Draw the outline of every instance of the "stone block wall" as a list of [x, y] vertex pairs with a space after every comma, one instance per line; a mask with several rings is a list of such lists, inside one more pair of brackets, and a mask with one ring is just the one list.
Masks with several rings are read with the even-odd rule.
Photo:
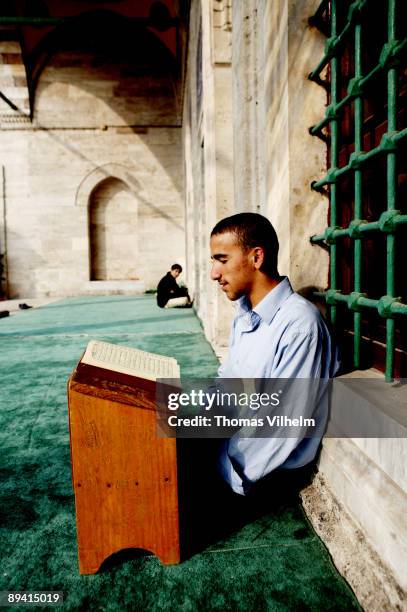
[[[119, 58], [101, 60], [99, 56], [77, 50], [55, 54], [42, 73], [35, 94], [33, 121], [14, 111], [17, 122], [3, 119], [0, 134], [0, 163], [3, 167], [1, 225], [6, 231], [7, 245], [0, 245], [0, 253], [6, 248], [9, 297], [79, 294], [88, 290], [92, 279], [92, 261], [103, 260], [103, 250], [109, 249], [109, 269], [93, 274], [98, 280], [116, 280], [120, 292], [120, 281], [136, 280], [135, 291], [153, 288], [175, 260], [183, 264], [185, 259], [182, 153], [179, 105], [168, 73], [155, 78], [134, 75], [129, 64]], [[104, 215], [103, 227], [92, 247], [91, 242], [95, 213], [98, 220]], [[106, 181], [110, 181], [111, 189], [106, 188]], [[8, 117], [14, 112], [9, 108]]]
[[326, 226], [328, 201], [310, 189], [310, 183], [323, 173], [326, 166], [326, 147], [322, 142], [310, 136], [307, 129], [319, 119], [326, 103], [326, 96], [320, 87], [308, 81], [307, 76], [323, 52], [323, 36], [309, 25], [308, 20], [320, 2], [313, 0], [299, 2], [283, 0], [251, 0], [244, 3], [234, 2], [233, 7], [233, 101], [234, 111], [236, 210], [260, 212], [270, 218], [276, 229], [280, 240], [279, 268], [280, 274], [288, 274], [296, 291], [311, 285], [325, 288], [328, 280], [328, 257], [320, 248], [311, 246], [308, 238]]
[[224, 296], [218, 296], [207, 279], [209, 253], [207, 244], [211, 227], [219, 218], [241, 211], [257, 211], [269, 217], [276, 227], [280, 240], [279, 272], [289, 275], [295, 289], [307, 291], [310, 286], [325, 288], [328, 280], [328, 256], [321, 248], [311, 246], [309, 238], [326, 226], [328, 203], [322, 196], [311, 191], [310, 184], [323, 170], [326, 164], [326, 147], [308, 134], [308, 127], [318, 120], [327, 99], [319, 87], [307, 80], [307, 76], [323, 51], [323, 37], [308, 25], [308, 18], [316, 10], [317, 0], [309, 0], [299, 6], [298, 2], [258, 0], [234, 3], [215, 0], [211, 2], [193, 2], [190, 17], [190, 39], [183, 123], [186, 184], [187, 246], [188, 272], [197, 294], [197, 308], [208, 336], [220, 352], [227, 343], [228, 331], [233, 309]]
[[190, 28], [183, 122], [183, 142], [184, 146], [187, 262], [188, 282], [196, 295], [195, 306], [203, 324], [205, 332], [218, 354], [222, 354], [227, 346], [233, 307], [214, 282], [210, 280], [210, 257], [209, 240], [211, 230], [218, 220], [234, 212], [233, 151], [233, 124], [232, 91], [230, 2], [222, 1], [211, 2], [194, 0], [191, 5]]

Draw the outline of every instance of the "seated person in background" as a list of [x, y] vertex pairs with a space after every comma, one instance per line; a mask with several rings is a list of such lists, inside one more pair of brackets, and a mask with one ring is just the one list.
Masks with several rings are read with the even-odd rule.
[[189, 296], [187, 287], [181, 287], [177, 284], [176, 280], [183, 270], [180, 264], [175, 263], [171, 266], [171, 270], [159, 281], [157, 288], [157, 304], [160, 308], [191, 307], [192, 303]]

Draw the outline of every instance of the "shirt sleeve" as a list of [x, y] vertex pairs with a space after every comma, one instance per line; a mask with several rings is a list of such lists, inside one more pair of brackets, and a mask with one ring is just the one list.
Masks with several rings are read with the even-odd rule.
[[[227, 372], [228, 367], [229, 355], [228, 355], [224, 362], [218, 367], [217, 376], [218, 378], [222, 378], [225, 377], [225, 373]], [[235, 318], [232, 322], [231, 327], [229, 338], [229, 353], [232, 346], [233, 346], [235, 334], [235, 325], [236, 321]]]
[[[298, 446], [305, 435], [306, 428], [300, 437], [244, 438], [237, 433], [225, 444], [220, 457], [219, 467], [221, 474], [235, 492], [244, 495], [253, 483], [284, 464], [284, 463]], [[326, 335], [321, 325], [316, 320], [310, 329], [304, 332], [297, 329], [288, 330], [282, 337], [276, 363], [270, 378], [290, 379], [294, 378], [313, 379], [321, 377], [322, 364], [324, 356]], [[318, 409], [316, 398], [305, 397], [303, 405], [295, 404], [296, 416], [301, 412], [306, 416], [310, 416]], [[297, 465], [289, 467], [298, 467], [307, 463], [312, 460], [318, 447], [319, 439], [312, 439], [308, 449], [298, 458]], [[327, 406], [326, 413], [317, 415], [320, 420], [325, 421], [327, 414]], [[313, 390], [318, 386], [310, 383]], [[308, 385], [308, 381], [304, 381], [304, 386]], [[294, 390], [300, 388], [294, 384]], [[283, 406], [281, 412], [285, 414]]]

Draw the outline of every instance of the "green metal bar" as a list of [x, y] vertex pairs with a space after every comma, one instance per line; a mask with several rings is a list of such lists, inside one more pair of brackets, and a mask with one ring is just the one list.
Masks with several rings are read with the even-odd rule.
[[[339, 156], [338, 154], [339, 140], [338, 118], [334, 116], [330, 122], [331, 138], [331, 169], [337, 169]], [[331, 104], [336, 106], [338, 99], [338, 58], [334, 55], [331, 60]], [[330, 280], [331, 288], [335, 290], [337, 286], [337, 246], [334, 242], [330, 248]], [[331, 226], [336, 226], [337, 222], [337, 187], [335, 183], [331, 186], [330, 211], [330, 220]], [[332, 0], [331, 5], [331, 39], [337, 38], [337, 0]], [[337, 313], [335, 303], [330, 308], [330, 317], [332, 325], [336, 324]]]
[[407, 306], [404, 304], [400, 302], [397, 301], [393, 303], [392, 306], [391, 310], [393, 314], [407, 314]]
[[[395, 41], [390, 48], [388, 43], [383, 47], [380, 61], [365, 77], [356, 77], [350, 81], [348, 88], [348, 94], [334, 106], [331, 104], [328, 108], [325, 116], [321, 121], [310, 128], [311, 135], [318, 135], [324, 127], [328, 125], [332, 115], [339, 113], [343, 108], [358, 96], [362, 94], [371, 80], [379, 73], [387, 69], [388, 64], [401, 56], [407, 46], [407, 39], [400, 41]], [[358, 23], [356, 27], [361, 26]]]
[[369, 84], [370, 80], [372, 80], [376, 75], [378, 73], [382, 70], [382, 66], [378, 63], [376, 66], [359, 81], [359, 85], [362, 90], [364, 89], [367, 84]]
[[[392, 380], [394, 369], [395, 343], [395, 324], [394, 315], [407, 315], [407, 305], [400, 302], [396, 295], [395, 279], [396, 233], [397, 228], [407, 224], [407, 215], [397, 210], [397, 147], [407, 136], [407, 128], [397, 132], [397, 66], [407, 46], [407, 39], [396, 40], [397, 0], [388, 0], [388, 39], [381, 52], [377, 65], [366, 75], [362, 77], [362, 28], [360, 16], [369, 0], [355, 0], [349, 6], [347, 23], [341, 33], [337, 33], [337, 16], [338, 0], [331, 0], [331, 35], [327, 42], [324, 56], [309, 78], [318, 82], [322, 70], [330, 63], [331, 77], [331, 92], [330, 101], [324, 119], [310, 129], [311, 134], [322, 137], [322, 129], [329, 124], [331, 141], [331, 165], [325, 177], [313, 183], [312, 189], [323, 191], [325, 186], [330, 185], [331, 204], [330, 225], [323, 234], [311, 238], [312, 244], [324, 241], [330, 246], [331, 289], [316, 294], [324, 297], [331, 310], [331, 321], [335, 324], [337, 304], [346, 303], [348, 308], [354, 311], [354, 366], [360, 367], [361, 331], [361, 310], [365, 308], [376, 309], [380, 317], [386, 318], [386, 355], [385, 376], [387, 381]], [[363, 152], [363, 97], [365, 88], [380, 71], [387, 71], [387, 130], [378, 146], [367, 152]], [[375, 231], [386, 232], [386, 294], [376, 301], [362, 293], [362, 239]], [[362, 218], [363, 183], [362, 178], [363, 165], [380, 154], [385, 154], [387, 166], [387, 189], [385, 210], [377, 221], [367, 223]], [[336, 240], [348, 235], [354, 242], [354, 291], [348, 295], [342, 294], [337, 288], [337, 259]], [[348, 104], [354, 101], [355, 133], [355, 149], [345, 167], [338, 167], [339, 137], [339, 113]], [[342, 100], [338, 101], [339, 58], [343, 40], [352, 24], [354, 28], [355, 58], [355, 76], [349, 83], [347, 94]], [[350, 171], [354, 172], [354, 217], [348, 227], [337, 227], [338, 194], [337, 180]]]
[[335, 299], [336, 299], [337, 302], [343, 302], [347, 304], [347, 295], [346, 295], [339, 293], [338, 293]]
[[368, 308], [377, 308], [379, 303], [379, 300], [375, 300], [368, 298], [364, 297], [360, 297], [358, 300], [358, 304], [363, 307]]
[[359, 154], [351, 154], [350, 161], [347, 165], [340, 168], [332, 168], [328, 171], [327, 175], [318, 181], [314, 182], [311, 187], [315, 190], [319, 190], [323, 187], [329, 184], [334, 184], [337, 179], [341, 176], [370, 160], [380, 154], [385, 153], [393, 152], [400, 142], [407, 137], [407, 128], [406, 128], [398, 132], [390, 131], [384, 134], [379, 145], [367, 152], [363, 152]]
[[[355, 154], [360, 155], [363, 146], [362, 139], [363, 117], [363, 101], [360, 93], [355, 99], [354, 113], [355, 121], [354, 125], [355, 137]], [[354, 177], [354, 221], [362, 221], [362, 170], [357, 168]], [[354, 291], [361, 293], [361, 271], [362, 249], [362, 242], [360, 238], [356, 238], [354, 244]], [[361, 312], [354, 311], [354, 367], [359, 369], [360, 365], [361, 339]], [[362, 72], [362, 35], [361, 26], [359, 22], [355, 27], [355, 78], [360, 79]]]
[[387, 295], [380, 298], [379, 300], [368, 298], [364, 295], [356, 292], [352, 294], [343, 294], [338, 291], [334, 291], [330, 289], [326, 291], [315, 292], [315, 295], [324, 298], [328, 304], [332, 304], [334, 302], [341, 303], [345, 303], [350, 309], [355, 310], [362, 308], [367, 308], [376, 309], [381, 317], [388, 319], [395, 314], [407, 315], [407, 304], [402, 303], [398, 299]]
[[354, 239], [363, 237], [373, 231], [394, 232], [399, 226], [407, 224], [407, 215], [401, 215], [397, 210], [395, 215], [387, 216], [387, 214], [383, 213], [379, 221], [369, 222], [370, 223], [362, 221], [356, 225], [351, 223], [347, 228], [327, 228], [323, 234], [311, 236], [311, 242], [315, 244], [326, 241], [328, 242], [332, 242], [338, 238], [345, 237], [349, 237]]
[[398, 131], [393, 135], [392, 140], [396, 145], [401, 141], [407, 136], [407, 128], [406, 127], [405, 129]]
[[[332, 0], [331, 7], [331, 37], [327, 40], [325, 48], [325, 53], [323, 57], [316, 68], [310, 73], [308, 78], [311, 80], [318, 80], [323, 69], [331, 62], [331, 69], [332, 67], [332, 60], [336, 55], [344, 38], [351, 26], [351, 22], [348, 21], [339, 35], [337, 35], [336, 20], [336, 0]], [[333, 33], [333, 28], [334, 12], [335, 14], [335, 33]], [[335, 9], [332, 7], [335, 2]]]
[[[387, 81], [388, 89], [388, 132], [395, 132], [397, 127], [396, 125], [397, 103], [397, 70], [391, 66], [388, 71], [388, 77]], [[387, 210], [396, 210], [397, 175], [396, 166], [396, 151], [389, 153], [387, 157]], [[394, 343], [395, 329], [395, 320], [389, 317], [386, 322], [386, 357], [385, 376], [387, 381], [391, 381], [393, 377], [394, 363], [394, 355], [395, 347]], [[386, 280], [387, 294], [391, 297], [395, 297], [395, 235], [392, 233], [387, 235], [387, 276]], [[396, 0], [389, 0], [388, 11], [388, 39], [389, 45], [396, 40]]]
[[[373, 77], [382, 70], [382, 66], [378, 64], [363, 78], [361, 78], [356, 84], [356, 81], [354, 82], [361, 94], [362, 91]], [[348, 93], [334, 108], [331, 104], [330, 109], [329, 109], [331, 113], [337, 113], [345, 106], [353, 100], [359, 94], [353, 93]], [[327, 114], [319, 123], [314, 125], [310, 130], [313, 135], [317, 135], [325, 126], [329, 124], [330, 118]]]
[[338, 34], [331, 34], [331, 38], [326, 41], [325, 53], [315, 70], [311, 72], [308, 78], [311, 80], [318, 81], [321, 72], [328, 64], [334, 55], [338, 53], [343, 40], [350, 29], [354, 24], [358, 23], [361, 14], [366, 5], [368, 4], [369, 0], [354, 0], [349, 6], [348, 10], [347, 21], [342, 31]]
[[[339, 53], [343, 41], [349, 30], [354, 24], [358, 24], [361, 14], [364, 8], [369, 2], [369, 0], [355, 0], [349, 7], [347, 22], [342, 32], [337, 35], [333, 35], [326, 41], [325, 52], [318, 65], [308, 76], [309, 79], [316, 82], [320, 81], [320, 75], [323, 69], [328, 65], [332, 58]], [[373, 73], [380, 69], [384, 68], [386, 64], [402, 52], [407, 44], [407, 40], [397, 41], [395, 37], [390, 40], [391, 44], [387, 46], [379, 60], [379, 66], [374, 68]], [[365, 78], [366, 81], [372, 77], [372, 73], [368, 73]], [[373, 5], [374, 0], [370, 0], [371, 4]]]

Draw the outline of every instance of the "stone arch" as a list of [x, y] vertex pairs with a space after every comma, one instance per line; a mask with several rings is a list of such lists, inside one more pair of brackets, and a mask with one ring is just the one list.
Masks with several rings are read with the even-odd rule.
[[108, 163], [96, 168], [86, 175], [78, 187], [75, 197], [75, 205], [79, 206], [83, 208], [87, 208], [89, 204], [91, 195], [94, 189], [107, 178], [112, 178], [117, 179], [125, 183], [126, 187], [130, 191], [136, 196], [142, 189], [142, 185], [134, 175], [132, 170], [124, 165], [115, 163]]
[[137, 200], [124, 181], [115, 177], [105, 177], [92, 191], [89, 198], [88, 219], [89, 250], [90, 256], [90, 281], [125, 281], [138, 279], [137, 269], [139, 261], [138, 246], [138, 219]]
[[[140, 171], [133, 166], [113, 162], [96, 167], [81, 180], [74, 197], [74, 204], [78, 209], [79, 216], [82, 220], [82, 235], [85, 242], [83, 249], [83, 265], [87, 267], [85, 274], [89, 283], [88, 290], [92, 292], [125, 292], [127, 286], [134, 294], [135, 290], [141, 291], [154, 288], [169, 264], [182, 260], [179, 254], [183, 239], [183, 230], [182, 221], [174, 217], [170, 205], [162, 206], [162, 192], [148, 182], [149, 173], [142, 167]], [[100, 199], [107, 198], [109, 189], [114, 190], [114, 183], [133, 198], [137, 212], [137, 218], [132, 230], [134, 239], [131, 245], [132, 259], [132, 267], [122, 279], [98, 279], [93, 263], [95, 243], [92, 244], [92, 212], [91, 207], [95, 205], [95, 197]], [[137, 256], [137, 264], [133, 263]]]
[[[170, 48], [165, 42], [165, 37], [156, 35], [150, 27], [142, 27], [132, 18], [115, 10], [100, 8], [78, 13], [44, 34], [34, 47], [30, 55], [31, 74], [30, 85], [33, 115], [38, 123], [45, 127], [80, 127], [84, 125], [96, 128], [105, 125], [125, 126], [132, 125], [179, 124], [181, 119], [180, 97], [181, 93], [180, 67], [174, 44]], [[140, 8], [134, 7], [135, 17], [140, 17]]]

